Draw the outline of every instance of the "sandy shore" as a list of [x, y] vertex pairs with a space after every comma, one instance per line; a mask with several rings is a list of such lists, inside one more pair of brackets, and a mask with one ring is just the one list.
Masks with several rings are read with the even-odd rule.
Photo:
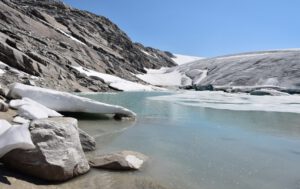
[[17, 112], [15, 110], [11, 109], [10, 109], [6, 112], [1, 112], [0, 110], [0, 119], [2, 119], [6, 120], [10, 122], [14, 119], [12, 118], [17, 115]]
[[167, 188], [152, 180], [142, 175], [138, 172], [115, 172], [105, 171], [93, 169], [88, 173], [79, 177], [63, 183], [50, 183], [37, 179], [15, 172], [10, 170], [6, 168], [2, 165], [0, 165], [0, 183], [1, 189], [60, 189], [84, 189], [82, 188], [91, 189], [122, 189], [126, 188], [135, 189], [165, 189]]

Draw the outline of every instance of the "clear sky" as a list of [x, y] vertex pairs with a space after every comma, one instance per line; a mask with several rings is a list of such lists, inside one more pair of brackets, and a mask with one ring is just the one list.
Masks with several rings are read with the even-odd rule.
[[62, 0], [72, 6], [77, 8], [86, 10], [107, 17], [119, 26], [122, 30], [126, 32], [133, 41], [140, 42], [145, 45], [176, 53], [191, 55], [206, 56], [205, 57], [251, 51], [290, 48], [300, 48], [300, 0]]

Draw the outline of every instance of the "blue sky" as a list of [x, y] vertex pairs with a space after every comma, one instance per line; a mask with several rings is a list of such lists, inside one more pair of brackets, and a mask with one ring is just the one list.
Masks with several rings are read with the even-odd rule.
[[81, 9], [87, 10], [107, 17], [119, 26], [122, 30], [126, 32], [133, 41], [140, 42], [145, 45], [176, 53], [209, 57], [213, 56], [243, 52], [262, 50], [289, 48], [300, 48], [300, 0], [96, 0], [62, 0], [72, 6]]

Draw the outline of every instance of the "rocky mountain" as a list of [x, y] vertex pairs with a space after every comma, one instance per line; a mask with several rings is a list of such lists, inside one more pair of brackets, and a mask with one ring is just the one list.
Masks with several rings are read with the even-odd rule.
[[134, 75], [140, 73], [145, 73], [145, 68], [150, 68], [154, 69], [162, 67], [170, 67], [176, 65], [172, 59], [173, 54], [149, 47], [145, 47], [141, 44], [132, 42], [130, 38], [116, 25], [106, 18], [89, 12], [76, 9], [56, 0], [0, 0], [0, 59], [1, 83], [5, 85], [14, 81], [29, 83], [44, 87], [52, 88], [67, 91], [87, 91], [91, 89], [94, 91], [101, 91], [110, 90], [108, 85], [100, 80], [85, 77], [72, 67], [78, 66], [103, 73], [111, 74], [130, 81], [143, 82]]

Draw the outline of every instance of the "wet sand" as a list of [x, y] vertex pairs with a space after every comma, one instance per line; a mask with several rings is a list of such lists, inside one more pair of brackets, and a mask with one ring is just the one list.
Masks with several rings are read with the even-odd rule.
[[0, 165], [0, 188], [3, 189], [81, 189], [85, 188], [92, 189], [122, 189], [126, 188], [131, 189], [168, 189], [151, 179], [143, 176], [140, 176], [139, 172], [115, 172], [105, 171], [93, 169], [88, 173], [79, 177], [63, 183], [51, 183], [47, 182], [28, 176], [15, 172], [6, 168], [2, 165]]
[[18, 115], [17, 114], [17, 112], [15, 110], [11, 109], [10, 109], [6, 112], [0, 112], [0, 119], [4, 119], [10, 122], [13, 120], [14, 116]]

